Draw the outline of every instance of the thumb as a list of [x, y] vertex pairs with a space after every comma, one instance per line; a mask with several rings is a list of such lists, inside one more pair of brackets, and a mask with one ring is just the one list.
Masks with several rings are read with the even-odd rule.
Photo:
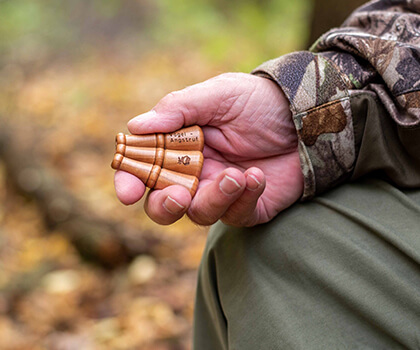
[[226, 98], [229, 98], [230, 84], [233, 80], [230, 74], [224, 74], [198, 84], [193, 85], [181, 90], [170, 93], [160, 100], [156, 106], [150, 111], [135, 117], [128, 122], [128, 129], [133, 134], [139, 134], [160, 132], [165, 133], [179, 129], [183, 127], [196, 124], [203, 126], [209, 124], [214, 116], [218, 113], [220, 106]]

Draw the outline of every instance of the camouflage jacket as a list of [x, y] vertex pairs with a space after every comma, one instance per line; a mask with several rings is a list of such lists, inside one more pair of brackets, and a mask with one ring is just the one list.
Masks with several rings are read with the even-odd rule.
[[373, 173], [384, 176], [399, 187], [420, 187], [420, 0], [374, 0], [357, 9], [340, 28], [333, 29], [322, 36], [309, 51], [295, 52], [267, 62], [256, 69], [253, 73], [270, 78], [279, 84], [289, 100], [294, 122], [298, 133], [300, 158], [305, 181], [303, 198], [308, 198], [349, 179], [355, 179]]

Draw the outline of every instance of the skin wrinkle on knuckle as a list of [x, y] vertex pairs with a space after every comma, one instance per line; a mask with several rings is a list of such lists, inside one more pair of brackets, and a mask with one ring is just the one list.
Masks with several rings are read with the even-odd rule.
[[161, 110], [162, 109], [171, 109], [175, 107], [178, 108], [179, 106], [179, 100], [181, 99], [183, 92], [182, 90], [176, 90], [178, 91], [173, 91], [169, 93], [161, 99], [155, 107], [155, 109]]
[[224, 223], [231, 226], [240, 227], [244, 227], [251, 226], [248, 220], [243, 218], [244, 217], [230, 217], [230, 215], [224, 215], [220, 220]]
[[[192, 206], [188, 208], [187, 215], [192, 221], [197, 223], [201, 225], [209, 225], [213, 224], [223, 217], [228, 211], [230, 205], [223, 201], [222, 203], [210, 203], [207, 201], [205, 206]], [[235, 194], [229, 197], [233, 198], [239, 194]]]
[[201, 210], [195, 207], [190, 207], [187, 212], [187, 216], [194, 222], [201, 225], [210, 225], [216, 222], [219, 218], [217, 215], [209, 215], [210, 211], [208, 207], [207, 210]]
[[179, 96], [184, 92], [181, 90], [177, 90], [169, 93], [161, 100], [164, 101], [169, 101], [169, 102], [175, 99], [175, 100], [179, 98]]
[[220, 220], [224, 223], [231, 226], [238, 227], [250, 227], [254, 226], [257, 222], [257, 220], [254, 215], [247, 216], [241, 215], [238, 216], [224, 215]]
[[[252, 226], [256, 223], [256, 219], [254, 213], [248, 214], [250, 213], [245, 210], [227, 210], [223, 216], [221, 217], [221, 221], [225, 223], [233, 226], [246, 227]], [[245, 212], [246, 214], [243, 213]]]
[[213, 224], [216, 223], [219, 218], [214, 218], [204, 217], [200, 215], [197, 215], [193, 214], [189, 211], [188, 213], [187, 211], [187, 215], [190, 219], [190, 220], [199, 225], [208, 226]]

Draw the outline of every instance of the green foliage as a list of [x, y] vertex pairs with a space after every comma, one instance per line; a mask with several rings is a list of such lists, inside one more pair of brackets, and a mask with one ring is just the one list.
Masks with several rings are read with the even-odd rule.
[[306, 39], [308, 10], [311, 9], [309, 0], [297, 0], [293, 1], [281, 0], [272, 0], [260, 1], [256, 0], [238, 1], [196, 0], [157, 0], [159, 11], [158, 21], [152, 31], [155, 39], [160, 45], [179, 46], [196, 45], [204, 55], [213, 61], [224, 63], [234, 69], [243, 70], [248, 70], [265, 60], [301, 48]]
[[25, 61], [29, 56], [62, 54], [67, 55], [86, 54], [86, 50], [97, 50], [106, 45], [119, 48], [128, 47], [133, 51], [144, 50], [144, 42], [149, 50], [190, 50], [200, 53], [207, 60], [231, 69], [248, 71], [264, 60], [301, 48], [306, 39], [310, 0], [235, 0], [231, 1], [217, 0], [143, 0], [135, 1], [111, 0], [64, 0], [59, 2], [52, 0], [2, 0], [0, 4], [0, 53], [17, 55]]
[[0, 50], [4, 51], [18, 46], [31, 44], [32, 46], [37, 45], [44, 45], [50, 42], [57, 44], [67, 34], [64, 32], [63, 19], [65, 15], [60, 9], [55, 1], [5, 0], [0, 2]]

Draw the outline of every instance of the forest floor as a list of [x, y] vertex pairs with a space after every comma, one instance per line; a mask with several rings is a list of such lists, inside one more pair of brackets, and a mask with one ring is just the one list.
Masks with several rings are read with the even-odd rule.
[[[8, 142], [19, 144], [19, 150], [28, 150], [39, 159], [40, 166], [58, 179], [77, 201], [87, 216], [93, 216], [99, 221], [125, 223], [117, 233], [133, 244], [133, 253], [121, 265], [112, 244], [99, 243], [100, 252], [109, 265], [83, 259], [74, 245], [65, 225], [74, 208], [48, 198], [49, 202], [40, 204], [31, 194], [36, 193], [37, 187], [50, 185], [40, 183], [38, 168], [21, 166], [11, 175], [17, 178], [17, 184], [9, 178], [9, 169], [0, 162], [0, 262], [0, 349], [188, 349], [189, 347], [197, 269], [205, 241], [207, 229], [195, 226], [186, 219], [163, 229], [149, 220], [142, 210], [142, 203], [127, 208], [116, 200], [113, 184], [113, 171], [110, 166], [114, 150], [114, 137], [117, 132], [126, 131], [125, 122], [137, 113], [145, 111], [164, 94], [187, 83], [182, 72], [188, 67], [190, 79], [195, 79], [190, 67], [199, 67], [198, 60], [181, 56], [179, 65], [167, 65], [169, 58], [159, 54], [123, 67], [121, 59], [116, 63], [110, 59], [99, 66], [86, 62], [75, 63], [71, 66], [51, 66], [28, 77], [17, 66], [9, 65], [2, 76], [2, 103], [13, 110], [13, 123], [3, 118], [3, 125], [12, 125], [17, 132]], [[51, 226], [45, 218], [44, 206], [52, 207], [57, 224]], [[81, 228], [88, 239], [90, 229]], [[212, 73], [199, 71], [200, 77]], [[148, 242], [142, 242], [146, 234]]]

